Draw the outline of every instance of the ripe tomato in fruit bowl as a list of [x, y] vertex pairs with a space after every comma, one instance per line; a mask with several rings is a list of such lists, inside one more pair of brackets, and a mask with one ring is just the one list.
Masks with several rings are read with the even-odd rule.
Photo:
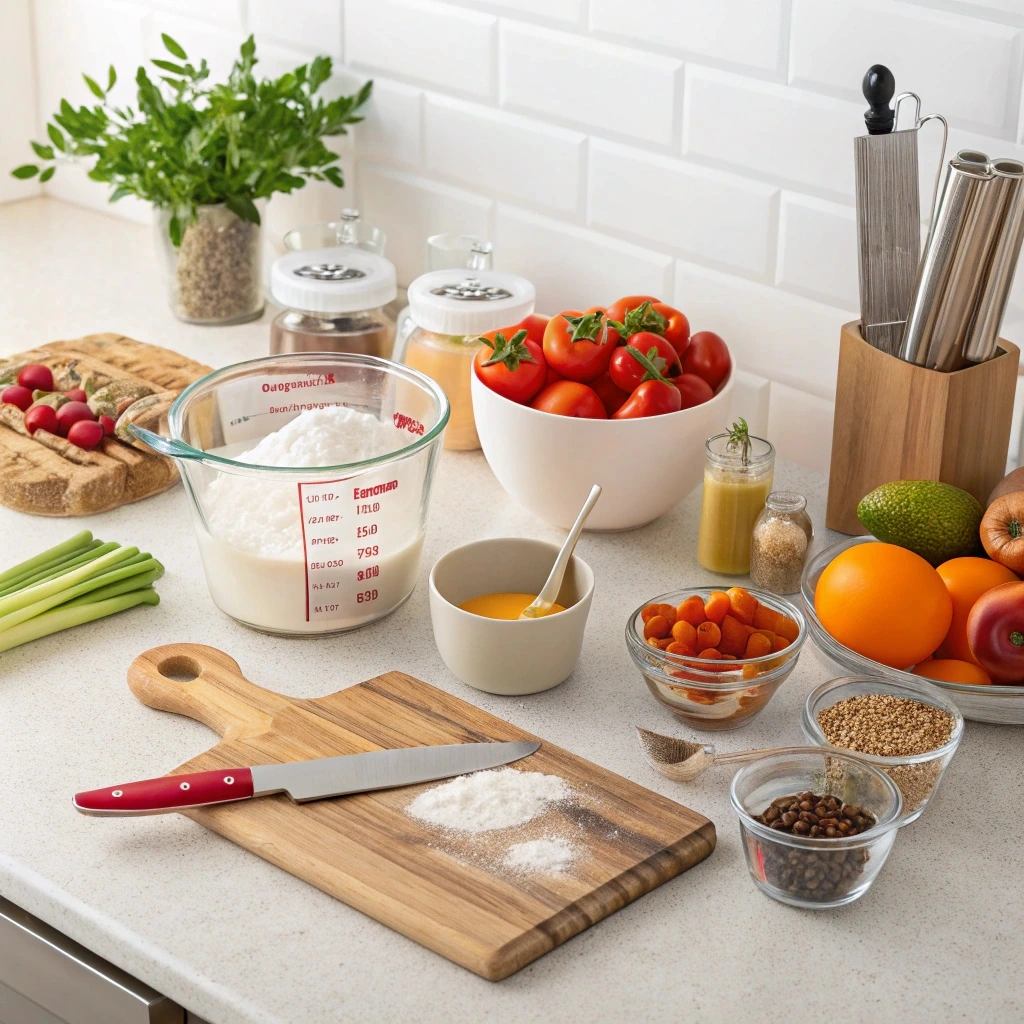
[[491, 332], [478, 339], [483, 343], [474, 358], [474, 371], [489, 388], [515, 402], [528, 402], [544, 387], [547, 373], [547, 366], [541, 345], [536, 341], [529, 338], [527, 329], [514, 327]]
[[[590, 387], [596, 392], [603, 403], [609, 417], [613, 416], [630, 397], [630, 392], [622, 390], [613, 382], [609, 373], [605, 373], [590, 383]], [[549, 384], [551, 382], [549, 370]]]
[[526, 330], [528, 338], [539, 345], [543, 344], [544, 333], [551, 318], [540, 314], [535, 313], [527, 316], [517, 325], [520, 328]]
[[699, 331], [690, 338], [690, 343], [683, 355], [683, 372], [695, 374], [705, 380], [715, 391], [730, 372], [732, 363], [728, 347], [720, 336], [710, 331]]
[[552, 317], [544, 333], [543, 346], [544, 355], [549, 366], [567, 380], [586, 383], [594, 380], [606, 371], [615, 348], [617, 336], [607, 328], [604, 308], [592, 307], [586, 311], [566, 310]]
[[971, 651], [981, 667], [987, 671], [995, 683], [1024, 684], [1024, 581], [1004, 583], [984, 593], [973, 605], [967, 619], [967, 636]]
[[647, 332], [641, 332], [631, 336], [626, 344], [616, 348], [610, 360], [608, 371], [612, 382], [619, 388], [630, 393], [644, 381], [648, 374], [647, 365], [638, 357], [638, 353], [645, 355], [661, 374], [667, 377], [671, 377], [682, 371], [678, 355], [675, 350], [663, 337]]
[[668, 341], [680, 356], [686, 351], [690, 337], [690, 325], [687, 317], [679, 310], [650, 296], [627, 296], [608, 307], [607, 316], [609, 323], [619, 336], [620, 343], [629, 340], [633, 334], [641, 332], [654, 333]]
[[582, 383], [567, 380], [557, 382], [546, 387], [536, 396], [531, 404], [531, 409], [566, 417], [597, 419], [607, 419], [607, 413], [601, 399], [593, 389]]
[[708, 383], [703, 378], [691, 373], [683, 373], [671, 379], [672, 384], [679, 390], [681, 397], [681, 408], [685, 409], [705, 403], [714, 397], [714, 392]]

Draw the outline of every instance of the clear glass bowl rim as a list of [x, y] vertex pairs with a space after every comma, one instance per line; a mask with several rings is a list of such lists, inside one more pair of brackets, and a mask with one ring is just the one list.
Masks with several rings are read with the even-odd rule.
[[[807, 616], [815, 641], [827, 655], [852, 668], [861, 668], [864, 675], [871, 675], [873, 665], [878, 669], [878, 663], [841, 644], [829, 635], [818, 618], [814, 606], [814, 590], [809, 582], [813, 576], [818, 576], [831, 561], [842, 551], [861, 543], [877, 542], [877, 537], [867, 536], [851, 537], [827, 547], [809, 559], [803, 573], [800, 592], [805, 604]], [[880, 666], [888, 678], [891, 673], [893, 679], [906, 685], [918, 680], [924, 680], [935, 688], [982, 698], [990, 697], [996, 700], [1017, 697], [1024, 698], [1024, 685], [1017, 686], [1004, 684], [980, 685], [933, 680], [887, 666]]]
[[[797, 622], [799, 629], [797, 638], [783, 652], [774, 652], [755, 658], [734, 660], [727, 663], [730, 671], [784, 657], [785, 661], [775, 669], [751, 679], [721, 680], [721, 672], [710, 671], [705, 672], [690, 662], [684, 663], [671, 660], [669, 656], [648, 644], [637, 634], [635, 625], [642, 609], [653, 603], [671, 603], [676, 606], [687, 597], [708, 592], [715, 587], [694, 587], [669, 592], [647, 600], [631, 613], [627, 621], [626, 632], [627, 647], [634, 656], [643, 655], [651, 672], [667, 685], [696, 688], [723, 693], [747, 689], [774, 681], [779, 675], [789, 672], [807, 637], [807, 622], [801, 611], [791, 602], [777, 595], [755, 588], [743, 588], [774, 610], [785, 612]], [[670, 668], [684, 668], [700, 675], [699, 679], [681, 679], [666, 671]], [[670, 597], [678, 600], [665, 601]]]
[[[830, 749], [840, 751], [878, 766], [893, 767], [910, 764], [920, 764], [951, 757], [961, 742], [965, 726], [964, 718], [958, 707], [935, 687], [925, 682], [906, 684], [871, 675], [849, 675], [832, 679], [820, 684], [809, 693], [804, 703], [801, 720], [802, 730], [809, 741]], [[919, 700], [944, 710], [954, 718], [954, 726], [950, 739], [940, 747], [915, 755], [893, 756], [877, 755], [836, 746], [826, 739], [811, 709], [818, 699], [829, 692], [854, 683], [866, 683], [876, 687], [878, 692]], [[837, 696], [833, 704], [845, 698]]]
[[[794, 746], [783, 749], [743, 766], [734, 776], [730, 786], [730, 802], [743, 827], [762, 839], [791, 847], [810, 849], [842, 850], [872, 845], [884, 835], [901, 825], [903, 805], [902, 793], [890, 777], [878, 767], [854, 753], [845, 753], [830, 747], [810, 746]], [[810, 838], [774, 830], [755, 820], [743, 806], [737, 794], [738, 786], [746, 775], [767, 762], [781, 761], [799, 754], [810, 754], [842, 760], [866, 769], [880, 780], [893, 798], [893, 803], [886, 815], [869, 829], [851, 838]]]

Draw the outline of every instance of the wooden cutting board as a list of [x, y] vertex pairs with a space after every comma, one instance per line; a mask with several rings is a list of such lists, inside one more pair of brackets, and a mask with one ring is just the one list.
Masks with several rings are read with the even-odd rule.
[[[704, 817], [552, 744], [544, 743], [538, 752], [516, 763], [516, 769], [559, 775], [575, 789], [575, 800], [514, 831], [459, 839], [433, 829], [403, 813], [413, 798], [436, 783], [296, 805], [283, 795], [183, 812], [200, 823], [490, 981], [505, 978], [578, 933], [707, 857], [717, 842], [714, 825]], [[182, 644], [155, 648], [138, 657], [129, 668], [128, 685], [143, 704], [200, 720], [222, 736], [222, 741], [169, 774], [279, 762], [418, 745], [538, 739], [460, 699], [400, 672], [391, 672], [322, 698], [306, 700], [287, 698], [246, 681], [233, 659], [211, 647]], [[579, 857], [565, 874], [514, 876], [499, 864], [506, 845], [545, 835], [564, 835], [579, 849]]]
[[[86, 452], [60, 437], [41, 430], [30, 436], [23, 426], [23, 414], [15, 406], [0, 406], [0, 504], [25, 513], [54, 516], [79, 516], [95, 514], [163, 492], [179, 480], [173, 461], [110, 436], [97, 448]], [[96, 374], [98, 378], [137, 383], [162, 396], [162, 402], [147, 410], [147, 417], [160, 416], [179, 391], [208, 372], [211, 368], [166, 349], [110, 333], [92, 335], [72, 341], [58, 341], [0, 360], [0, 378], [8, 368], [27, 363], [43, 363], [58, 373], [73, 362], [76, 372]], [[139, 421], [158, 430], [160, 426], [150, 419]]]

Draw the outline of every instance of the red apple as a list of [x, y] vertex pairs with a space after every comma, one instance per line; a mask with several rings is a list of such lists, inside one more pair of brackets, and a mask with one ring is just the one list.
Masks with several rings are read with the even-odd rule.
[[996, 683], [1024, 683], [1024, 580], [1001, 584], [983, 594], [973, 605], [967, 618], [967, 636], [971, 652]]

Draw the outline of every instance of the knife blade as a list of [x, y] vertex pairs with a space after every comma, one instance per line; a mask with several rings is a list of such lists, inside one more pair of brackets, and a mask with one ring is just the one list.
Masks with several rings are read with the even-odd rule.
[[145, 780], [79, 793], [72, 799], [75, 809], [84, 814], [96, 816], [119, 816], [163, 813], [283, 793], [297, 803], [427, 782], [506, 765], [534, 753], [541, 745], [534, 741], [486, 742], [404, 748], [277, 764], [226, 768]]

